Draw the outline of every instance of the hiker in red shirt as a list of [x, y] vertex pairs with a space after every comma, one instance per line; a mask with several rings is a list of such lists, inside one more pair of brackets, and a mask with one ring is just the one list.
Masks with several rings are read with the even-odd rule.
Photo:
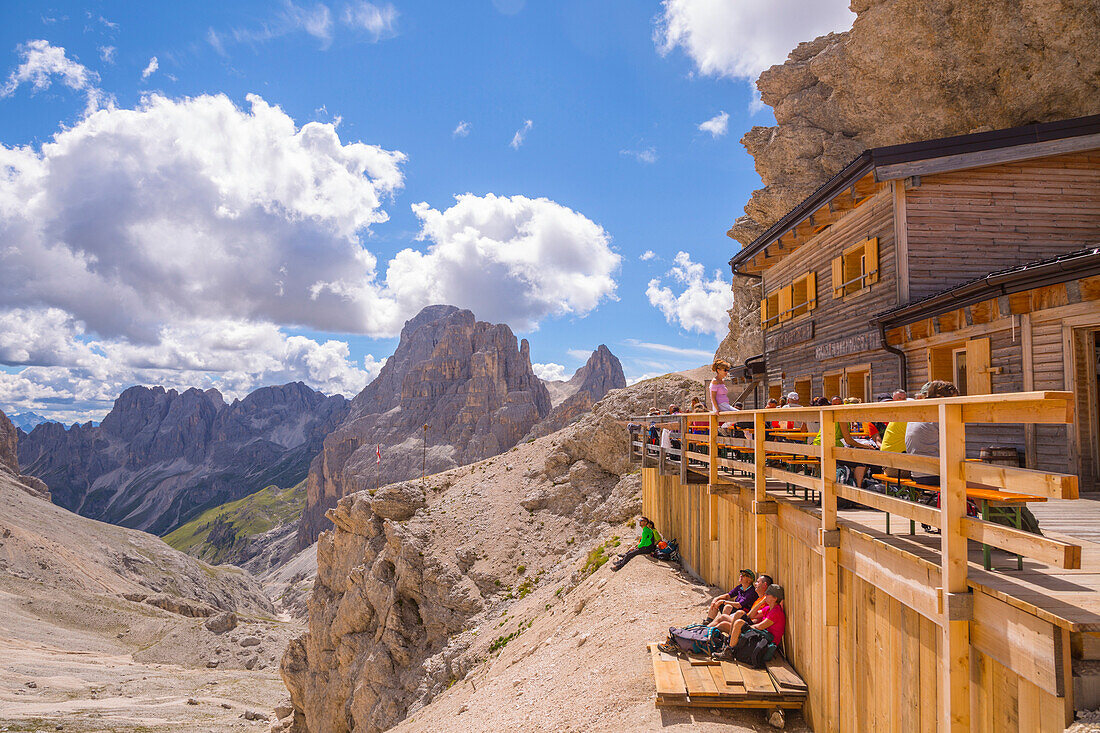
[[729, 631], [731, 642], [744, 634], [757, 634], [766, 636], [768, 641], [778, 643], [781, 639], [785, 629], [786, 622], [785, 611], [783, 606], [784, 592], [781, 586], [774, 584], [769, 586], [765, 594], [764, 605], [760, 607], [760, 621], [750, 626], [745, 618], [741, 618], [734, 621]]

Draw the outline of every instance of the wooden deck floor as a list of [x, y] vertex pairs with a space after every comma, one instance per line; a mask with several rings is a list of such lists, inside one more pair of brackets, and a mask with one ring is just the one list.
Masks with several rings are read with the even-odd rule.
[[[981, 545], [972, 541], [969, 546], [969, 577], [971, 584], [1007, 602], [1030, 611], [1069, 630], [1100, 632], [1100, 494], [1093, 494], [1077, 500], [1056, 500], [1030, 505], [1045, 535], [1080, 545], [1082, 549], [1081, 570], [1068, 570], [1047, 566], [1025, 557], [1023, 571], [1018, 570], [1015, 556], [996, 548], [992, 549], [993, 571], [983, 569]], [[891, 534], [887, 537], [885, 513], [871, 510], [841, 510], [839, 519], [852, 527], [937, 564], [939, 560], [940, 536], [923, 532], [918, 524], [915, 535], [909, 535], [909, 522], [895, 517], [891, 524]], [[778, 492], [777, 498], [783, 499], [785, 492]]]
[[735, 662], [714, 660], [699, 656], [676, 657], [660, 651], [655, 644], [649, 644], [656, 689], [656, 706], [723, 708], [801, 708], [807, 696], [807, 685], [782, 658], [778, 656], [767, 664], [767, 669], [754, 669]]

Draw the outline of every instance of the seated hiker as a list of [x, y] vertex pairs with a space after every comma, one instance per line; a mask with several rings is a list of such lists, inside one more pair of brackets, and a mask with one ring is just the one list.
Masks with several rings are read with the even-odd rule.
[[642, 529], [642, 536], [638, 546], [619, 557], [612, 567], [613, 572], [620, 569], [635, 556], [643, 554], [653, 554], [660, 539], [659, 535], [656, 531], [652, 522], [646, 517], [639, 518], [639, 524]]
[[757, 575], [749, 569], [740, 570], [739, 584], [728, 592], [717, 597], [712, 601], [706, 618], [703, 623], [707, 625], [711, 624], [718, 616], [723, 614], [730, 615], [739, 610], [748, 610], [758, 599], [758, 595], [753, 585]]
[[738, 609], [731, 612], [719, 614], [709, 625], [728, 630], [736, 620], [748, 617], [753, 624], [760, 620], [761, 608], [764, 604], [764, 600], [767, 589], [773, 582], [771, 576], [762, 573], [756, 579], [753, 585], [757, 598], [748, 609]]
[[[769, 641], [778, 643], [781, 639], [785, 629], [786, 622], [785, 611], [783, 606], [784, 592], [781, 586], [774, 584], [769, 586], [764, 599], [764, 603], [761, 607], [760, 621], [750, 624], [750, 620], [743, 618], [734, 621], [728, 631], [731, 640], [735, 640], [743, 634], [761, 634], [766, 635]], [[719, 626], [719, 630], [726, 630]]]

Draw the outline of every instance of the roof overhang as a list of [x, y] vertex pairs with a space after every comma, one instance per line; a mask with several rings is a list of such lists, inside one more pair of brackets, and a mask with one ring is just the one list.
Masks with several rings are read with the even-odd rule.
[[1100, 276], [1100, 246], [1054, 258], [1000, 271], [941, 292], [916, 302], [878, 314], [872, 321], [886, 328], [898, 327], [1001, 296], [1089, 277]]
[[858, 205], [889, 181], [1100, 148], [1100, 114], [1072, 119], [871, 149], [865, 151], [732, 258], [729, 263], [735, 274], [759, 274], [815, 236], [850, 209]]

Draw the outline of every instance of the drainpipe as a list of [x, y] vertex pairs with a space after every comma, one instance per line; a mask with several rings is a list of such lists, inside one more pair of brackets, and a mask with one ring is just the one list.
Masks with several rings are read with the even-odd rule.
[[734, 265], [732, 259], [729, 264], [730, 264], [733, 276], [738, 276], [750, 278], [758, 280], [762, 280], [764, 276], [755, 274], [743, 272], [739, 271], [735, 265]]
[[901, 389], [905, 389], [908, 393], [908, 387], [906, 378], [907, 366], [906, 354], [900, 349], [890, 345], [887, 340], [885, 322], [878, 322], [881, 342], [881, 346], [887, 351], [897, 356], [899, 360], [900, 378], [899, 385]]

